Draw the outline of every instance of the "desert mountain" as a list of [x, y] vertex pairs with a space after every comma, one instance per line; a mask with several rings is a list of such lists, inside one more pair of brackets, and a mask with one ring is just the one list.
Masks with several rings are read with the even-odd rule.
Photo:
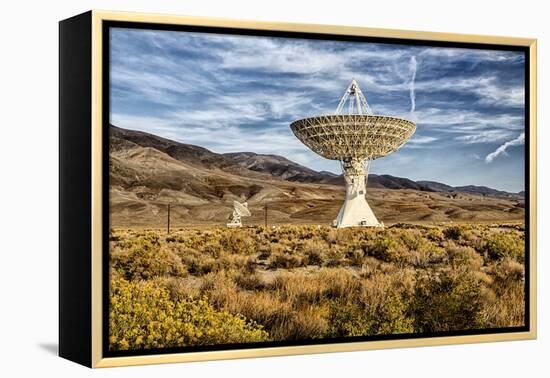
[[[166, 203], [172, 204], [174, 220], [183, 223], [224, 223], [230, 214], [233, 200], [248, 201], [253, 214], [249, 222], [263, 222], [263, 207], [268, 205], [270, 221], [274, 223], [330, 223], [337, 213], [343, 199], [342, 176], [327, 172], [317, 172], [280, 156], [246, 152], [219, 154], [201, 147], [177, 142], [151, 134], [110, 126], [110, 199], [113, 225], [151, 225], [165, 220]], [[523, 217], [523, 200], [520, 196], [485, 188], [472, 187], [454, 188], [440, 183], [415, 181], [386, 175], [370, 175], [368, 199], [377, 215], [385, 222], [514, 219]]]
[[[142, 147], [149, 147], [165, 153], [174, 159], [200, 167], [209, 168], [222, 168], [227, 171], [247, 176], [256, 173], [266, 174], [272, 178], [307, 183], [322, 183], [338, 185], [343, 185], [343, 176], [325, 171], [318, 172], [278, 155], [259, 154], [252, 152], [240, 152], [219, 154], [202, 147], [177, 142], [144, 132], [124, 129], [111, 125], [111, 139], [117, 143], [121, 140], [131, 142]], [[399, 189], [410, 189], [429, 192], [466, 193], [470, 194], [497, 197], [518, 198], [523, 197], [523, 193], [511, 193], [482, 186], [469, 185], [456, 187], [433, 181], [414, 181], [409, 179], [387, 175], [369, 174], [368, 186], [372, 188]]]
[[338, 175], [332, 174], [325, 172], [318, 172], [282, 157], [277, 155], [264, 155], [251, 152], [239, 152], [235, 153], [227, 153], [222, 155], [232, 161], [233, 163], [252, 171], [266, 173], [275, 177], [280, 177], [282, 180], [315, 183], [340, 183], [339, 180], [343, 185], [343, 179], [338, 180]]
[[139, 146], [153, 148], [164, 153], [177, 160], [186, 162], [198, 166], [203, 166], [208, 168], [215, 167], [221, 167], [233, 164], [230, 160], [226, 160], [223, 155], [215, 153], [205, 148], [193, 145], [180, 143], [151, 134], [139, 131], [124, 129], [111, 125], [110, 130], [110, 134], [111, 144], [121, 141], [128, 141]]

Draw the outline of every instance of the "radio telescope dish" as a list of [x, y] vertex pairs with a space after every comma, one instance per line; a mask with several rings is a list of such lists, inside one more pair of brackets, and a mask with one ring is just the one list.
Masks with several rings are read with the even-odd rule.
[[248, 208], [248, 204], [246, 202], [242, 204], [237, 201], [233, 201], [234, 210], [233, 210], [231, 223], [227, 223], [228, 228], [229, 227], [242, 227], [241, 217], [247, 217], [251, 216], [251, 214]]
[[237, 211], [241, 216], [246, 217], [251, 216], [251, 214], [247, 206], [248, 206], [246, 202], [242, 204], [237, 201], [234, 201], [233, 203], [235, 211]]
[[[370, 208], [365, 198], [367, 177], [371, 161], [385, 156], [395, 151], [408, 141], [417, 128], [413, 122], [400, 118], [390, 116], [374, 115], [357, 82], [352, 80], [333, 115], [328, 115], [305, 118], [292, 122], [290, 127], [296, 137], [309, 148], [324, 158], [340, 161], [346, 184], [346, 195], [344, 203], [333, 223], [337, 227], [367, 226], [378, 227], [382, 226]], [[342, 113], [347, 109], [347, 114]]]

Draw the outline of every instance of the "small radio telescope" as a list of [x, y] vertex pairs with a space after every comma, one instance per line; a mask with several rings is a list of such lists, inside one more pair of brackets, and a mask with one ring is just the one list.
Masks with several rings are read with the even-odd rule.
[[337, 227], [352, 227], [356, 226], [379, 227], [383, 226], [377, 219], [368, 204], [365, 197], [367, 180], [370, 163], [374, 160], [385, 156], [399, 149], [414, 134], [416, 127], [414, 123], [404, 119], [388, 116], [374, 115], [357, 82], [352, 80], [337, 107], [335, 114], [305, 118], [292, 122], [290, 126], [295, 136], [310, 149], [325, 158], [340, 161], [345, 179], [346, 189], [345, 201], [333, 223]]
[[229, 227], [242, 227], [241, 217], [247, 217], [251, 216], [251, 214], [248, 208], [248, 204], [246, 202], [242, 204], [237, 201], [233, 201], [234, 210], [233, 210], [231, 223], [227, 223], [228, 228]]

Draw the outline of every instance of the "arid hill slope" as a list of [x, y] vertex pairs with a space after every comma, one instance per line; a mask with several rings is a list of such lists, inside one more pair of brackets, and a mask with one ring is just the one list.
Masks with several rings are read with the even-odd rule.
[[[327, 172], [320, 173], [276, 155], [261, 155], [249, 152], [218, 154], [201, 147], [180, 143], [146, 133], [122, 129], [112, 126], [110, 141], [110, 179], [111, 225], [115, 227], [138, 226], [160, 226], [166, 223], [167, 203], [171, 204], [171, 218], [174, 225], [193, 224], [225, 224], [232, 211], [232, 200], [247, 201], [253, 215], [245, 220], [246, 224], [264, 223], [264, 206], [268, 208], [268, 222], [272, 224], [293, 223], [328, 224], [334, 219], [343, 200], [344, 190], [341, 177]], [[439, 183], [419, 182], [385, 175], [373, 176], [369, 177], [367, 197], [376, 215], [386, 223], [404, 222], [489, 221], [521, 220], [524, 215], [524, 201], [522, 196], [481, 187], [468, 187], [463, 191]]]

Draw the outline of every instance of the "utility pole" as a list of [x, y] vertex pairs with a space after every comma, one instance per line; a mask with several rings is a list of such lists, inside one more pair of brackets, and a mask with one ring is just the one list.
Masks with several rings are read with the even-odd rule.
[[168, 202], [167, 213], [167, 234], [171, 233], [170, 232], [170, 205]]

